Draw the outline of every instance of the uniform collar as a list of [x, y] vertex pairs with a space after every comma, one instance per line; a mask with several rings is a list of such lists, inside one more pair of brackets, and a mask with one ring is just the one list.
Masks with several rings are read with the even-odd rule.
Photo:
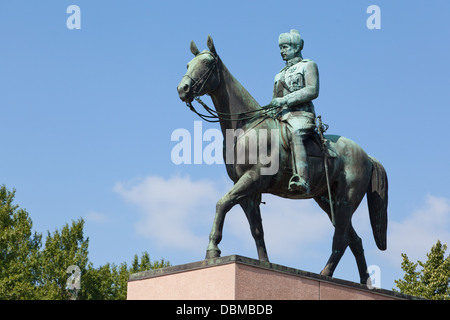
[[286, 62], [286, 67], [288, 68], [296, 64], [301, 61], [302, 61], [302, 58], [300, 57], [294, 57], [294, 58]]

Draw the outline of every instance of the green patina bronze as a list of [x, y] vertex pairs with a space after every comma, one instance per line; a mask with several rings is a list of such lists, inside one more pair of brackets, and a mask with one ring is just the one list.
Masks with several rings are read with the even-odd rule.
[[[191, 51], [195, 56], [188, 64], [188, 69], [177, 88], [180, 99], [207, 121], [217, 120], [220, 124], [224, 137], [227, 138], [227, 130], [241, 130], [245, 133], [255, 130], [259, 140], [263, 131], [279, 133], [280, 140], [267, 133], [268, 154], [274, 155], [278, 162], [278, 170], [272, 174], [261, 174], [272, 164], [262, 161], [260, 154], [256, 163], [249, 161], [252, 151], [245, 139], [237, 138], [232, 143], [224, 142], [224, 156], [242, 148], [248, 157], [244, 163], [226, 161], [226, 171], [235, 184], [218, 202], [206, 254], [207, 259], [220, 257], [218, 245], [221, 241], [225, 215], [234, 205], [239, 204], [245, 212], [257, 249], [260, 261], [269, 261], [266, 249], [260, 209], [261, 195], [267, 193], [290, 199], [314, 199], [327, 214], [335, 227], [331, 254], [321, 274], [331, 277], [347, 246], [356, 258], [361, 283], [366, 284], [369, 279], [362, 243], [351, 223], [351, 217], [366, 194], [370, 219], [376, 244], [381, 251], [386, 249], [388, 185], [386, 172], [381, 164], [350, 139], [336, 135], [323, 135], [324, 125], [317, 126], [313, 101], [319, 94], [318, 67], [312, 60], [304, 59], [301, 54], [303, 42], [297, 30], [279, 36], [280, 53], [286, 65], [275, 78], [273, 99], [269, 105], [262, 107], [232, 75], [221, 60], [211, 37], [207, 39], [208, 50], [200, 52], [194, 42], [191, 42]], [[210, 95], [215, 109], [210, 108], [200, 100], [207, 113], [203, 114], [194, 109], [192, 101], [206, 94]]]

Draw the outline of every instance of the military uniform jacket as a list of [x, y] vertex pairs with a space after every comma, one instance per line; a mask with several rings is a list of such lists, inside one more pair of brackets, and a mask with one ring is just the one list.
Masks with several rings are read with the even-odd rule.
[[275, 77], [273, 98], [285, 97], [287, 108], [291, 111], [305, 111], [315, 114], [314, 106], [312, 100], [318, 96], [319, 90], [319, 78], [317, 64], [313, 61], [308, 59], [294, 58], [293, 61], [288, 62], [287, 66], [280, 71]]

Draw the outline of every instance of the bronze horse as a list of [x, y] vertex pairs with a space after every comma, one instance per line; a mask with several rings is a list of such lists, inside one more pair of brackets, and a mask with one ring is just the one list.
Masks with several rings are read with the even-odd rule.
[[[381, 164], [354, 142], [342, 136], [325, 135], [328, 148], [335, 154], [327, 158], [314, 137], [306, 144], [311, 189], [308, 196], [288, 190], [288, 183], [292, 173], [292, 162], [289, 146], [289, 132], [283, 129], [283, 125], [266, 109], [261, 107], [242, 85], [234, 78], [218, 56], [212, 38], [208, 35], [207, 44], [209, 50], [200, 52], [192, 40], [190, 48], [195, 57], [189, 62], [187, 71], [177, 88], [180, 99], [185, 102], [192, 108], [191, 102], [196, 98], [206, 94], [211, 97], [215, 110], [209, 108], [203, 103], [209, 114], [205, 119], [217, 117], [225, 138], [228, 131], [240, 129], [246, 132], [253, 130], [258, 133], [263, 129], [270, 131], [275, 129], [282, 134], [277, 145], [271, 145], [272, 135], [267, 135], [268, 152], [277, 152], [278, 170], [273, 174], [261, 174], [262, 170], [271, 164], [255, 163], [232, 163], [226, 162], [226, 171], [235, 184], [217, 203], [215, 216], [206, 253], [207, 259], [221, 256], [218, 245], [221, 240], [225, 215], [235, 204], [240, 204], [246, 215], [257, 249], [259, 260], [268, 261], [260, 212], [261, 194], [268, 193], [291, 199], [306, 199], [313, 198], [327, 214], [335, 227], [332, 245], [332, 252], [321, 274], [330, 278], [348, 245], [356, 259], [361, 283], [365, 284], [370, 280], [366, 263], [361, 239], [354, 230], [351, 220], [353, 214], [366, 194], [371, 224], [376, 244], [381, 251], [386, 249], [388, 187], [386, 172]], [[245, 139], [236, 138], [231, 147], [227, 142], [224, 146], [224, 154], [235, 153], [238, 148], [243, 147], [249, 152], [248, 144]], [[325, 163], [327, 167], [329, 184], [325, 178]]]

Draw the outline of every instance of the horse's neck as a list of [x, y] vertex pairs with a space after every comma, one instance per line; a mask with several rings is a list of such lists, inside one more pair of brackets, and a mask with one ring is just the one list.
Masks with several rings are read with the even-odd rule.
[[[231, 114], [236, 114], [256, 110], [261, 108], [257, 102], [229, 71], [221, 61], [221, 65], [219, 69], [220, 77], [220, 83], [215, 92], [211, 94], [211, 98], [214, 104], [216, 111], [220, 113]], [[246, 114], [248, 115], [236, 116], [237, 115], [231, 116], [224, 115], [223, 118], [232, 118], [232, 121], [221, 119], [220, 122], [222, 130], [225, 137], [225, 129], [236, 129], [237, 123], [240, 118], [251, 116], [255, 114]]]

